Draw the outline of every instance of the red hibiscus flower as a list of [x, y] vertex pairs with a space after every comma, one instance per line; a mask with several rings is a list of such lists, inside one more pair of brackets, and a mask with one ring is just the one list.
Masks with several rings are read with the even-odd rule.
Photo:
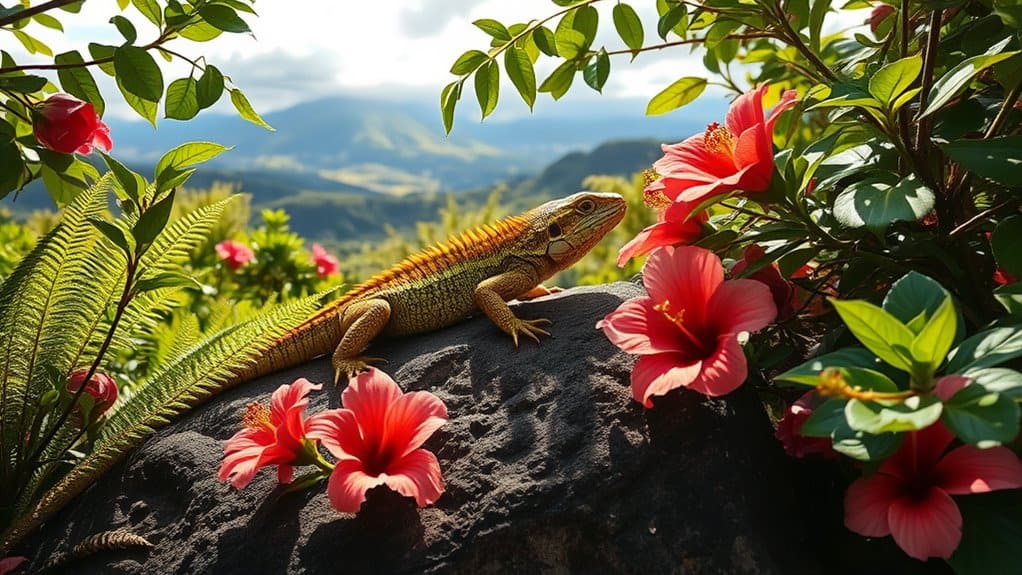
[[0, 558], [0, 575], [6, 575], [17, 569], [21, 564], [27, 560], [27, 557], [21, 556], [7, 556], [9, 557]]
[[215, 250], [218, 257], [232, 270], [236, 270], [250, 262], [254, 259], [254, 252], [247, 246], [239, 242], [231, 240], [224, 240], [215, 245]]
[[239, 489], [249, 484], [258, 470], [264, 466], [277, 465], [279, 483], [290, 483], [293, 479], [293, 466], [315, 463], [319, 456], [315, 444], [307, 433], [311, 420], [305, 420], [304, 412], [308, 404], [307, 396], [310, 391], [322, 389], [320, 384], [313, 384], [303, 377], [288, 385], [282, 385], [272, 394], [270, 407], [254, 402], [248, 405], [243, 420], [245, 427], [227, 441], [224, 448], [225, 457], [218, 474], [219, 480], [226, 480]]
[[773, 126], [780, 114], [794, 105], [796, 94], [794, 90], [786, 91], [769, 116], [765, 117], [762, 100], [769, 86], [763, 85], [757, 89], [740, 96], [733, 102], [726, 116], [725, 124], [711, 123], [703, 134], [697, 134], [678, 144], [662, 146], [665, 156], [654, 164], [654, 169], [660, 174], [664, 194], [672, 200], [698, 203], [707, 198], [738, 190], [749, 193], [766, 191], [769, 186], [774, 166], [772, 138]]
[[724, 281], [723, 268], [719, 259], [710, 250], [689, 246], [660, 248], [650, 255], [643, 272], [643, 281], [649, 295], [626, 301], [597, 324], [611, 341], [625, 352], [641, 355], [632, 372], [631, 383], [634, 398], [648, 408], [652, 407], [651, 396], [662, 395], [677, 387], [686, 387], [711, 396], [725, 395], [740, 386], [747, 374], [746, 360], [738, 340], [738, 333], [759, 330], [775, 319], [776, 311], [769, 288], [761, 282], [745, 279]]
[[447, 421], [447, 409], [438, 397], [426, 391], [403, 393], [390, 377], [373, 367], [353, 379], [341, 395], [343, 408], [318, 414], [310, 424], [310, 436], [318, 439], [338, 460], [329, 480], [328, 493], [332, 505], [341, 512], [357, 513], [366, 498], [366, 492], [376, 486], [385, 485], [403, 495], [414, 498], [419, 507], [434, 503], [445, 490], [437, 456], [421, 447], [425, 440]]
[[33, 132], [38, 142], [47, 149], [66, 154], [76, 153], [87, 154], [95, 147], [109, 153], [112, 147], [109, 129], [96, 113], [92, 104], [63, 93], [56, 93], [36, 106], [33, 112]]
[[[664, 197], [666, 207], [660, 210], [657, 223], [644, 229], [634, 238], [621, 248], [617, 261], [617, 266], [624, 266], [630, 258], [647, 254], [657, 248], [667, 246], [684, 245], [694, 241], [703, 233], [703, 224], [709, 218], [705, 212], [689, 217], [696, 205], [689, 202], [675, 202], [671, 203]], [[659, 188], [648, 188], [646, 193], [648, 198], [652, 192], [663, 195]], [[655, 187], [660, 180], [650, 185]]]
[[317, 243], [312, 245], [311, 253], [313, 261], [317, 267], [317, 273], [318, 277], [323, 278], [327, 277], [338, 272], [339, 264], [338, 260], [327, 252], [320, 244]]
[[835, 457], [837, 453], [833, 450], [831, 438], [807, 437], [801, 434], [802, 427], [812, 414], [814, 410], [823, 400], [813, 389], [803, 395], [791, 405], [779, 421], [775, 435], [782, 444], [785, 452], [792, 457], [803, 458], [809, 455], [818, 454], [828, 458]]
[[[116, 403], [118, 396], [118, 388], [112, 377], [96, 371], [85, 386], [85, 393], [91, 396], [94, 400], [93, 415], [97, 416], [105, 412]], [[71, 374], [67, 384], [67, 390], [72, 393], [76, 393], [81, 387], [89, 370], [85, 369], [80, 369]]]
[[[846, 528], [863, 535], [873, 537], [892, 535], [895, 541], [909, 556], [924, 561], [932, 557], [949, 558], [961, 541], [962, 515], [951, 495], [973, 494], [1022, 487], [1022, 463], [1012, 451], [1004, 447], [981, 449], [968, 445], [946, 451], [955, 437], [942, 423], [938, 422], [922, 430], [907, 433], [902, 445], [896, 453], [881, 464], [876, 473], [854, 481], [846, 493], [844, 504]], [[966, 377], [949, 376], [937, 381], [937, 394], [945, 400], [970, 381]]]
[[876, 34], [881, 24], [891, 15], [896, 11], [893, 6], [882, 4], [873, 8], [869, 17], [866, 22], [869, 24], [872, 34]]
[[[782, 276], [779, 267], [776, 263], [769, 264], [746, 277], [763, 283], [769, 287], [778, 311], [777, 316], [777, 321], [783, 321], [792, 317], [799, 304], [794, 285]], [[738, 275], [750, 265], [757, 261], [765, 255], [765, 251], [760, 245], [751, 244], [744, 250], [742, 259], [737, 262], [732, 269], [733, 275]]]

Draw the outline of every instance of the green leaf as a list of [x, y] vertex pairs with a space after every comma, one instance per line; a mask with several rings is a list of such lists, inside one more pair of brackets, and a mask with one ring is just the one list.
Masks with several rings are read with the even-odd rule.
[[948, 562], [957, 575], [980, 575], [1009, 574], [1018, 571], [1018, 553], [1022, 546], [1022, 491], [1015, 489], [955, 498], [963, 519], [961, 541]]
[[657, 28], [658, 35], [661, 39], [666, 40], [668, 33], [678, 25], [686, 17], [687, 13], [686, 7], [682, 4], [673, 4], [670, 9], [659, 18]]
[[565, 61], [554, 70], [543, 82], [539, 88], [539, 92], [549, 92], [555, 100], [559, 99], [569, 90], [574, 78], [576, 70], [574, 61]]
[[602, 93], [602, 89], [609, 76], [610, 68], [610, 59], [605, 49], [601, 48], [597, 54], [593, 62], [585, 67], [583, 71], [583, 76], [585, 83], [595, 90]]
[[142, 176], [130, 170], [121, 163], [105, 153], [101, 153], [105, 162], [117, 181], [119, 189], [123, 192], [123, 196], [129, 199], [137, 205], [145, 194], [146, 186], [146, 181]]
[[0, 137], [0, 200], [4, 197], [11, 191], [18, 187], [25, 172], [25, 167], [19, 146], [15, 143], [13, 139], [5, 137]]
[[879, 361], [873, 353], [863, 348], [844, 348], [809, 360], [799, 366], [774, 377], [774, 381], [786, 381], [815, 387], [819, 382], [819, 375], [825, 368], [846, 368], [853, 367], [871, 369], [879, 368]]
[[490, 19], [480, 19], [472, 22], [478, 28], [495, 39], [505, 42], [511, 40], [511, 35], [505, 26], [496, 20]]
[[504, 54], [505, 71], [520, 95], [532, 111], [535, 102], [537, 91], [536, 78], [532, 62], [526, 50], [512, 45]]
[[1022, 316], [1022, 281], [1010, 284], [1001, 286], [995, 289], [993, 293], [994, 297], [1007, 311], [1011, 315], [1017, 317]]
[[44, 43], [40, 40], [18, 29], [10, 29], [9, 31], [13, 34], [30, 54], [34, 54], [38, 53], [47, 56], [52, 56], [52, 50]]
[[276, 130], [263, 120], [250, 104], [248, 100], [240, 89], [234, 88], [229, 90], [231, 102], [242, 118], [269, 131], [273, 132]]
[[141, 116], [149, 121], [154, 128], [156, 127], [157, 102], [146, 100], [127, 90], [122, 83], [119, 76], [117, 82], [118, 87], [127, 104]]
[[178, 272], [163, 272], [151, 277], [143, 278], [136, 282], [133, 290], [137, 293], [142, 293], [159, 289], [183, 287], [201, 287], [201, 284], [193, 278]]
[[59, 54], [54, 59], [54, 63], [63, 66], [72, 66], [58, 69], [57, 73], [62, 89], [66, 92], [84, 101], [91, 102], [98, 116], [102, 116], [105, 110], [105, 103], [93, 77], [84, 63], [82, 56], [76, 50]]
[[101, 232], [107, 238], [124, 252], [126, 256], [130, 258], [132, 253], [132, 249], [123, 229], [110, 222], [98, 217], [88, 217], [89, 222]]
[[539, 26], [532, 31], [533, 39], [539, 49], [548, 56], [554, 57], [559, 56], [556, 47], [556, 39], [554, 33], [549, 29], [543, 26]]
[[213, 65], [207, 65], [197, 82], [196, 91], [196, 100], [200, 109], [205, 109], [211, 106], [217, 102], [221, 96], [224, 88], [224, 78], [221, 72]]
[[979, 176], [1010, 186], [1018, 186], [1022, 169], [1022, 135], [975, 140], [957, 140], [942, 146], [945, 153], [953, 160], [963, 167]]
[[1006, 46], [1009, 39], [1007, 38], [994, 46], [985, 54], [967, 58], [938, 79], [929, 92], [927, 106], [919, 118], [925, 117], [941, 109], [965, 90], [975, 77], [985, 69], [997, 63], [1012, 57], [1020, 52], [1016, 51], [998, 53]]
[[869, 81], [869, 92], [878, 100], [889, 107], [896, 98], [908, 89], [918, 77], [922, 69], [922, 56], [917, 54], [894, 62], [883, 67], [872, 76]]
[[901, 322], [907, 324], [916, 317], [923, 313], [925, 317], [932, 317], [945, 300], [948, 293], [939, 283], [925, 275], [912, 271], [898, 279], [892, 286], [885, 297], [882, 307]]
[[90, 55], [94, 60], [104, 60], [98, 66], [103, 72], [113, 77], [116, 73], [112, 59], [116, 48], [111, 46], [94, 43], [89, 43], [88, 47]]
[[555, 43], [557, 51], [561, 56], [567, 59], [572, 59], [576, 57], [585, 50], [586, 39], [582, 33], [572, 28], [559, 28], [556, 33], [555, 38]]
[[846, 406], [845, 413], [849, 425], [852, 429], [876, 435], [881, 433], [919, 430], [930, 426], [939, 419], [943, 410], [943, 404], [935, 396], [913, 396], [901, 402], [890, 405], [874, 401], [850, 400]]
[[966, 339], [951, 353], [948, 364], [943, 371], [948, 374], [960, 374], [970, 370], [998, 365], [1022, 355], [1022, 331], [1017, 327], [998, 327], [978, 333]]
[[633, 59], [638, 54], [638, 50], [642, 48], [644, 41], [644, 32], [641, 20], [636, 12], [629, 4], [623, 3], [619, 3], [614, 6], [612, 13], [613, 21], [617, 32], [624, 44], [632, 51]]
[[935, 204], [935, 195], [930, 189], [916, 179], [913, 174], [892, 185], [877, 179], [869, 179], [851, 184], [834, 199], [833, 215], [841, 224], [851, 228], [868, 227], [881, 230], [896, 221], [916, 221], [921, 219], [931, 211]]
[[958, 330], [958, 319], [954, 305], [950, 295], [946, 295], [943, 303], [916, 336], [911, 345], [911, 352], [913, 360], [917, 363], [925, 363], [930, 365], [929, 375], [932, 375], [943, 362], [954, 342], [955, 336]]
[[163, 13], [159, 4], [154, 0], [131, 0], [131, 3], [135, 6], [138, 11], [157, 27], [161, 27], [163, 23]]
[[957, 437], [968, 443], [984, 449], [1011, 442], [1019, 434], [1020, 426], [1019, 406], [1009, 397], [990, 390], [977, 383], [970, 383], [958, 391], [946, 402], [942, 420]]
[[997, 264], [1010, 274], [1022, 278], [1022, 252], [1019, 248], [1022, 243], [1022, 216], [1014, 215], [999, 222], [992, 233], [990, 238], [991, 246]]
[[646, 116], [659, 115], [672, 111], [693, 101], [704, 91], [707, 85], [707, 79], [695, 77], [685, 77], [676, 81], [653, 97], [648, 104], [646, 111]]
[[219, 30], [232, 33], [247, 33], [251, 31], [247, 23], [237, 14], [235, 10], [227, 6], [216, 4], [207, 4], [199, 8], [198, 12], [202, 19]]
[[44, 13], [40, 13], [33, 16], [33, 19], [39, 24], [52, 29], [64, 32], [63, 26], [59, 20], [48, 14]]
[[450, 70], [451, 73], [457, 75], [464, 75], [477, 69], [483, 62], [487, 61], [488, 57], [484, 52], [477, 50], [469, 50], [464, 53], [455, 61]]
[[987, 390], [1008, 397], [1014, 401], [1022, 400], [1022, 373], [1008, 368], [988, 367], [989, 368], [968, 369], [963, 375], [969, 378], [974, 384], [982, 386]]
[[163, 193], [170, 190], [183, 185], [195, 172], [195, 168], [186, 169], [168, 168], [160, 173], [155, 183], [155, 195], [158, 196]]
[[233, 148], [210, 142], [197, 141], [185, 143], [174, 148], [163, 155], [158, 162], [155, 169], [155, 176], [158, 180], [164, 172], [169, 169], [181, 170], [210, 160]]
[[583, 50], [588, 50], [595, 38], [598, 29], [599, 15], [598, 11], [592, 5], [584, 5], [575, 10], [571, 19], [571, 25], [573, 29], [581, 33], [584, 39], [583, 44]]
[[137, 32], [133, 24], [126, 18], [119, 15], [115, 15], [109, 20], [118, 30], [128, 44], [133, 44], [137, 38]]
[[909, 353], [915, 334], [895, 317], [881, 308], [862, 300], [844, 300], [830, 299], [831, 302], [848, 328], [864, 346], [885, 362], [903, 371], [911, 372], [912, 364]]
[[475, 91], [482, 115], [483, 120], [495, 109], [499, 96], [500, 73], [498, 65], [495, 61], [488, 61], [486, 64], [478, 68], [474, 76]]
[[165, 117], [180, 120], [188, 120], [196, 116], [200, 109], [197, 98], [198, 82], [191, 77], [176, 79], [168, 86], [165, 105]]
[[815, 408], [808, 419], [804, 422], [799, 432], [802, 436], [811, 437], [832, 437], [834, 430], [847, 425], [844, 411], [847, 400], [842, 398], [830, 398]]
[[122, 90], [134, 95], [143, 100], [155, 103], [159, 101], [163, 93], [164, 86], [161, 72], [155, 61], [149, 53], [141, 48], [133, 46], [120, 46], [114, 52], [114, 67], [116, 71], [118, 82]]
[[171, 190], [165, 197], [153, 205], [141, 215], [132, 230], [132, 234], [136, 241], [140, 251], [144, 251], [163, 230], [168, 222], [172, 209], [175, 191]]
[[185, 38], [197, 42], [205, 42], [219, 37], [224, 31], [205, 21], [200, 20], [181, 29], [178, 33]]
[[47, 82], [46, 78], [32, 75], [25, 75], [21, 76], [6, 76], [0, 77], [0, 89], [27, 94], [38, 92], [45, 86]]
[[462, 81], [455, 81], [445, 86], [441, 94], [441, 104], [442, 118], [445, 131], [448, 135], [453, 127], [454, 118], [454, 114], [457, 102], [460, 99], [462, 87]]
[[899, 449], [903, 438], [903, 434], [893, 433], [885, 433], [877, 435], [855, 430], [848, 426], [846, 421], [844, 426], [836, 429], [832, 435], [833, 448], [837, 452], [857, 460], [867, 462], [884, 460]]
[[819, 53], [821, 49], [821, 34], [825, 18], [831, 7], [831, 0], [816, 0], [811, 3], [811, 8], [809, 22], [810, 49], [815, 53]]

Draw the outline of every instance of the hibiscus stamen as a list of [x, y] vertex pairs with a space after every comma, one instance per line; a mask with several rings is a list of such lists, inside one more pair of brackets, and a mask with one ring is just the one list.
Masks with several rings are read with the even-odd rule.
[[840, 397], [865, 401], [894, 401], [907, 399], [918, 394], [913, 390], [908, 390], [897, 392], [881, 392], [865, 389], [860, 386], [854, 386], [848, 383], [839, 369], [835, 368], [827, 368], [819, 373], [819, 382], [816, 387], [819, 394], [824, 397]]
[[671, 200], [660, 190], [644, 189], [643, 194], [643, 200], [645, 205], [650, 208], [659, 211], [664, 210], [672, 204]]
[[247, 405], [243, 418], [243, 422], [244, 426], [252, 430], [269, 429], [273, 428], [270, 418], [270, 411], [266, 406], [257, 402], [253, 402]]
[[713, 153], [722, 153], [730, 157], [733, 155], [734, 143], [734, 134], [725, 126], [721, 126], [718, 122], [714, 122], [708, 125], [704, 134], [704, 139], [703, 143], [706, 150]]
[[684, 325], [684, 308], [673, 315], [670, 310], [670, 302], [666, 300], [661, 303], [654, 306], [655, 310], [660, 312], [677, 327], [696, 349], [703, 349], [704, 347], [700, 339], [696, 337], [694, 333]]

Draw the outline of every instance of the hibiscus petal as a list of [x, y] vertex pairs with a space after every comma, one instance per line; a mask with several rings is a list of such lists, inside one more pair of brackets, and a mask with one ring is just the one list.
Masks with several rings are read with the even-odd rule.
[[435, 502], [444, 491], [444, 484], [438, 460], [434, 454], [424, 449], [418, 449], [397, 460], [388, 467], [386, 475], [382, 476], [387, 485], [402, 495], [413, 497], [420, 508]]
[[738, 279], [724, 282], [718, 287], [707, 305], [712, 314], [709, 320], [713, 322], [713, 332], [722, 334], [726, 333], [753, 332], [760, 330], [776, 319], [777, 311], [770, 288], [764, 283], [749, 279]]
[[270, 410], [271, 422], [275, 425], [281, 425], [285, 420], [287, 411], [293, 408], [304, 409], [308, 404], [307, 396], [311, 390], [318, 390], [322, 388], [322, 384], [313, 384], [305, 378], [299, 378], [289, 385], [282, 385], [272, 394]]
[[936, 487], [931, 487], [922, 499], [904, 497], [893, 502], [888, 511], [888, 520], [894, 540], [909, 556], [924, 561], [932, 557], [947, 559], [953, 554], [961, 539], [962, 518], [958, 507], [946, 492]]
[[775, 106], [766, 120], [766, 130], [768, 134], [772, 134], [774, 124], [783, 112], [793, 107], [797, 101], [797, 91], [794, 89], [783, 91], [780, 101]]
[[[636, 237], [621, 248], [617, 262], [618, 266], [624, 266], [630, 258], [646, 254], [659, 247], [672, 246], [687, 244], [695, 240], [702, 234], [703, 228], [702, 223], [705, 218], [698, 215], [687, 220], [683, 218], [672, 219], [668, 218], [664, 221], [645, 228]], [[673, 203], [666, 212], [670, 213], [675, 205], [681, 205], [682, 209], [691, 204], [683, 203]]]
[[888, 520], [889, 507], [899, 498], [902, 483], [897, 479], [881, 472], [870, 476], [858, 479], [851, 484], [845, 494], [844, 507], [845, 526], [852, 531], [868, 537], [882, 537], [890, 534], [890, 526]]
[[364, 442], [354, 413], [348, 409], [333, 409], [314, 414], [306, 422], [306, 438], [319, 440], [337, 459], [364, 459], [368, 451]]
[[398, 458], [404, 457], [421, 446], [433, 433], [447, 422], [448, 416], [447, 409], [441, 400], [431, 393], [423, 391], [405, 393], [391, 405], [386, 416], [382, 450], [394, 454]]
[[709, 151], [705, 143], [704, 134], [700, 133], [690, 137], [684, 141], [673, 145], [662, 145], [663, 157], [654, 163], [654, 170], [664, 178], [669, 178], [707, 182], [713, 181], [734, 172], [735, 168], [733, 161], [728, 154], [717, 151]]
[[234, 488], [241, 489], [250, 483], [261, 466], [260, 459], [265, 447], [256, 447], [247, 450], [237, 451], [225, 457], [218, 473], [218, 479], [222, 481], [227, 480]]
[[746, 169], [737, 185], [742, 191], [756, 193], [766, 191], [770, 184], [773, 168], [773, 152], [771, 135], [766, 133], [764, 125], [758, 125], [749, 128], [739, 134], [736, 140], [734, 155], [736, 167]]
[[376, 442], [371, 438], [378, 438], [383, 431], [386, 413], [392, 403], [402, 395], [400, 388], [387, 374], [375, 368], [370, 368], [353, 379], [341, 395], [341, 400], [343, 407], [352, 411], [362, 431], [362, 435], [366, 442], [371, 444]]
[[970, 378], [960, 375], [950, 375], [939, 378], [936, 382], [935, 387], [935, 392], [943, 401], [947, 401], [956, 393], [971, 382]]
[[909, 481], [922, 472], [930, 474], [955, 436], [939, 421], [920, 431], [906, 433], [901, 446], [898, 451], [880, 466], [879, 471]]
[[725, 119], [725, 124], [732, 134], [738, 135], [744, 132], [749, 128], [765, 122], [762, 99], [769, 86], [768, 84], [762, 84], [757, 88], [738, 96], [730, 106]]
[[28, 557], [20, 556], [8, 556], [0, 559], [0, 575], [5, 575], [13, 571], [26, 561]]
[[996, 447], [988, 449], [981, 449], [966, 444], [951, 451], [936, 465], [935, 472], [939, 478], [937, 484], [950, 494], [959, 494], [980, 493], [1003, 489], [1011, 489], [1022, 487], [1022, 463], [1012, 451], [1004, 447]]
[[113, 144], [110, 135], [109, 127], [104, 122], [99, 122], [93, 136], [92, 145], [107, 153], [112, 149]]
[[660, 354], [640, 357], [633, 369], [631, 375], [631, 387], [634, 399], [642, 403], [645, 408], [653, 408], [651, 396], [661, 396], [676, 388], [687, 386], [698, 376], [701, 365], [699, 361], [687, 364], [682, 362], [681, 357], [676, 354]]
[[357, 513], [366, 498], [366, 492], [370, 489], [384, 483], [384, 478], [368, 475], [365, 471], [362, 462], [352, 459], [338, 461], [328, 481], [327, 491], [329, 499], [333, 507], [339, 511], [349, 513]]
[[648, 297], [638, 297], [625, 302], [599, 322], [596, 327], [603, 330], [608, 339], [626, 353], [645, 355], [685, 351], [677, 327], [665, 317], [663, 313], [654, 310], [652, 300]]
[[709, 396], [719, 396], [724, 395], [738, 388], [745, 380], [747, 376], [747, 362], [743, 351], [734, 334], [729, 334], [719, 337], [717, 347], [711, 355], [702, 361], [701, 369], [696, 377], [688, 384], [689, 388]]
[[649, 257], [643, 269], [643, 282], [655, 305], [670, 302], [670, 312], [674, 314], [683, 313], [685, 324], [704, 325], [704, 319], [708, 311], [707, 304], [718, 287], [723, 281], [723, 269], [719, 258], [709, 250], [692, 246], [681, 246], [673, 248], [664, 248], [653, 252]]
[[293, 466], [286, 464], [279, 464], [277, 469], [278, 475], [278, 482], [281, 484], [288, 484], [292, 483], [294, 476], [294, 470]]

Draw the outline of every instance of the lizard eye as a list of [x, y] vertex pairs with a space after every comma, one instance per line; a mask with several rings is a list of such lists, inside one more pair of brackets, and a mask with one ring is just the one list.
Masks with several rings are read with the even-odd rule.
[[578, 212], [583, 215], [587, 214], [593, 211], [595, 207], [595, 203], [591, 200], [587, 199], [580, 202], [577, 207]]
[[555, 222], [549, 225], [548, 231], [550, 239], [556, 238], [560, 236], [562, 232], [560, 227], [558, 223]]

